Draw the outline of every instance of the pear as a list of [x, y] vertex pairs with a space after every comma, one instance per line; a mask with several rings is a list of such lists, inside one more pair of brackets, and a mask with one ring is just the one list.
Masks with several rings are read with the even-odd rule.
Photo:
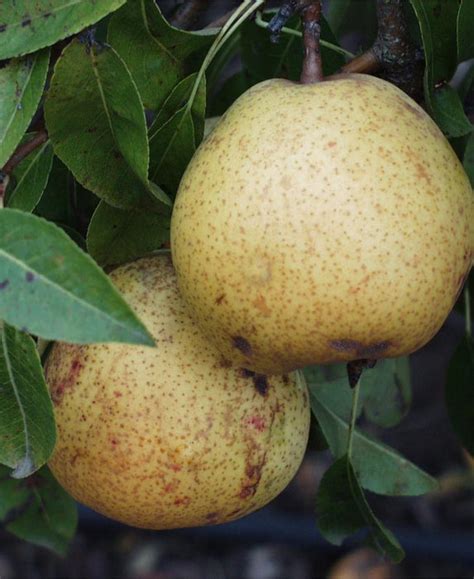
[[47, 360], [46, 375], [55, 409], [59, 440], [49, 464], [55, 476], [68, 492], [80, 502], [109, 517], [133, 526], [160, 529], [220, 523], [238, 518], [265, 505], [287, 486], [301, 463], [307, 442], [310, 417], [307, 389], [300, 374], [268, 377], [232, 367], [205, 338], [187, 313], [178, 292], [169, 253], [140, 259], [111, 272], [111, 279], [146, 325], [156, 341], [156, 348], [119, 344], [74, 345], [56, 342]]
[[474, 244], [474, 199], [469, 181], [448, 141], [423, 109], [394, 85], [368, 75], [348, 74], [332, 77], [320, 83], [303, 85], [280, 79], [269, 80], [252, 87], [233, 104], [195, 154], [180, 184], [171, 224], [171, 248], [181, 294], [203, 331], [232, 363], [266, 374], [287, 372], [306, 365], [401, 356], [419, 349], [438, 331], [453, 306], [472, 265]]

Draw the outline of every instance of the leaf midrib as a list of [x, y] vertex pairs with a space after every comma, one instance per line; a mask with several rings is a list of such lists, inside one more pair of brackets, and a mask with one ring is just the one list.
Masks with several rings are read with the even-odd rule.
[[24, 441], [24, 460], [25, 458], [34, 462], [32, 458], [29, 437], [29, 431], [26, 414], [22, 404], [20, 395], [19, 394], [10, 360], [6, 341], [5, 326], [3, 323], [1, 330], [1, 337], [3, 354], [7, 371], [20, 414], [23, 425]]
[[[401, 464], [402, 462], [409, 465], [418, 472], [421, 477], [428, 482], [431, 482], [431, 477], [408, 460], [399, 454], [390, 447], [373, 440], [365, 435], [365, 433], [356, 428], [354, 431], [354, 437], [361, 439], [379, 452], [383, 452]], [[322, 402], [319, 399], [313, 392], [310, 392], [310, 397], [314, 398], [317, 404], [320, 404], [333, 418], [337, 422], [346, 430], [349, 428], [347, 422], [337, 415], [334, 411]], [[417, 496], [415, 495], [407, 495], [410, 496]]]
[[64, 294], [73, 302], [79, 303], [84, 308], [89, 309], [94, 312], [99, 314], [99, 317], [111, 322], [117, 327], [121, 328], [139, 337], [143, 337], [142, 333], [132, 329], [127, 325], [113, 317], [89, 302], [83, 300], [78, 296], [49, 279], [40, 272], [29, 266], [25, 266], [23, 262], [0, 248], [0, 256], [5, 256], [7, 260], [17, 265], [21, 270], [26, 272], [29, 271], [34, 273], [44, 283], [53, 287], [53, 289]]
[[[90, 4], [90, 0], [73, 0], [56, 8], [53, 8], [50, 10], [51, 14], [58, 13], [64, 10], [81, 3], [86, 2]], [[43, 12], [34, 16], [29, 16], [30, 22], [34, 22], [39, 19], [43, 18]], [[21, 20], [17, 22], [9, 23], [9, 28], [16, 28], [21, 26], [23, 28], [22, 22]], [[33, 27], [30, 27], [31, 32], [33, 32]]]
[[[42, 155], [44, 151], [49, 144], [49, 140], [48, 140], [37, 150], [32, 158], [30, 163], [21, 177], [16, 184], [15, 188], [12, 194], [8, 200], [8, 206], [10, 206], [12, 201], [16, 196], [18, 190], [26, 178], [30, 173], [33, 169], [37, 170], [37, 167], [35, 167], [36, 162]], [[31, 211], [35, 208], [33, 207], [30, 211]]]
[[3, 144], [6, 136], [15, 118], [17, 117], [18, 105], [22, 100], [25, 93], [30, 83], [31, 78], [36, 67], [38, 61], [38, 57], [36, 55], [34, 61], [29, 70], [29, 72], [25, 80], [22, 90], [15, 103], [12, 114], [9, 121], [6, 126], [2, 136], [0, 139], [0, 143]]

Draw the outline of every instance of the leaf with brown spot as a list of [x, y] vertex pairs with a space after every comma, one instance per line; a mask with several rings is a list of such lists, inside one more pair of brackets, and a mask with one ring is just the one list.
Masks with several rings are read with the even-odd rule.
[[125, 0], [49, 0], [45, 1], [27, 0], [20, 2], [13, 0], [1, 0], [0, 5], [0, 33], [2, 34], [0, 44], [0, 60], [33, 52], [41, 48], [52, 45], [58, 41], [82, 30], [99, 20], [125, 3]]
[[[154, 0], [131, 0], [113, 15], [108, 26], [108, 40], [124, 60], [133, 77], [146, 108], [158, 111], [175, 86], [190, 72], [190, 57], [197, 51], [209, 47], [216, 35], [215, 29], [206, 29], [202, 31], [185, 31], [172, 27], [164, 18], [159, 7]], [[173, 111], [179, 110], [177, 106]]]
[[48, 49], [27, 57], [12, 60], [0, 69], [0, 169], [6, 163], [21, 140], [37, 108], [44, 89], [49, 62], [50, 53]]

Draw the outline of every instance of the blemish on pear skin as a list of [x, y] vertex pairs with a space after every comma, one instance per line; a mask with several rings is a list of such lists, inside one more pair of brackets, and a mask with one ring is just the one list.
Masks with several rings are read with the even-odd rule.
[[207, 524], [216, 524], [219, 520], [219, 513], [217, 512], [213, 512], [206, 514], [205, 518]]
[[266, 422], [264, 418], [260, 416], [256, 415], [258, 416], [254, 416], [250, 417], [247, 421], [247, 424], [251, 426], [256, 430], [260, 432], [264, 431], [266, 427]]
[[67, 389], [71, 388], [75, 385], [78, 376], [83, 366], [80, 360], [77, 358], [72, 361], [69, 372], [65, 379], [57, 385], [54, 385], [51, 389], [51, 397], [54, 404], [56, 405], [60, 404], [63, 398], [64, 394]]
[[263, 316], [268, 317], [271, 315], [271, 310], [268, 306], [265, 299], [262, 295], [260, 295], [252, 302], [255, 307], [255, 308], [259, 310]]
[[188, 506], [191, 502], [191, 501], [190, 497], [184, 496], [185, 497], [181, 497], [174, 500], [174, 505], [179, 506]]
[[383, 341], [368, 345], [365, 345], [358, 341], [347, 339], [342, 339], [338, 340], [331, 340], [328, 345], [334, 350], [341, 352], [353, 352], [359, 358], [372, 357], [385, 351], [392, 345], [389, 341]]
[[223, 357], [220, 359], [219, 366], [219, 367], [224, 368], [231, 368], [232, 366], [232, 362], [227, 359]]
[[9, 280], [7, 279], [1, 282], [0, 283], [0, 290], [2, 290], [6, 288], [9, 284]]
[[403, 100], [400, 101], [401, 106], [412, 113], [419, 118], [424, 120], [425, 118], [425, 114], [424, 112], [419, 110], [407, 102]]
[[232, 338], [232, 342], [234, 347], [239, 350], [246, 356], [252, 356], [253, 352], [252, 348], [249, 342], [244, 337], [240, 336], [233, 336]]
[[266, 396], [268, 391], [269, 384], [268, 383], [267, 376], [262, 374], [255, 374], [253, 377], [253, 381], [256, 389], [258, 393], [262, 396]]
[[216, 298], [215, 303], [220, 306], [225, 298], [225, 293], [222, 294]]
[[246, 475], [248, 478], [247, 484], [243, 486], [239, 494], [240, 499], [246, 499], [256, 494], [262, 475], [262, 471], [266, 461], [266, 457], [264, 454], [262, 458], [257, 464], [248, 464], [246, 468]]
[[35, 277], [33, 273], [31, 272], [27, 272], [25, 275], [25, 277], [26, 281], [30, 283], [34, 281]]

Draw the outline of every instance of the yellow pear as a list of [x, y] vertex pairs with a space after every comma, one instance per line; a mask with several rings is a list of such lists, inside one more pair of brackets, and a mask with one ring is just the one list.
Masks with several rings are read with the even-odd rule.
[[56, 343], [47, 359], [46, 374], [54, 404], [58, 431], [58, 442], [49, 465], [59, 482], [79, 501], [101, 513], [126, 524], [145, 528], [160, 529], [220, 523], [238, 518], [265, 505], [285, 488], [299, 467], [307, 443], [310, 415], [307, 390], [300, 374], [266, 377], [232, 367], [205, 338], [187, 313], [177, 290], [176, 279], [169, 254], [160, 254], [125, 265], [112, 272], [111, 279], [146, 325], [156, 341], [156, 348], [120, 344], [76, 345]]
[[472, 264], [474, 244], [474, 199], [469, 180], [447, 140], [422, 108], [396, 87], [378, 78], [357, 74], [332, 77], [318, 84], [302, 85], [279, 79], [265, 81], [250, 89], [235, 102], [196, 152], [181, 182], [172, 219], [171, 245], [180, 291], [194, 318], [228, 360], [257, 372], [283, 373], [308, 364], [394, 357], [419, 349], [437, 332], [453, 306]]

